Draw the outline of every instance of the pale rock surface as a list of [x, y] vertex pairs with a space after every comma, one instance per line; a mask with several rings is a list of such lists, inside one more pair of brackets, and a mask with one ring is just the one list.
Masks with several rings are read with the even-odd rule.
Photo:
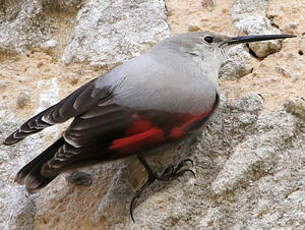
[[[266, 13], [268, 8], [268, 1], [264, 0], [255, 0], [251, 1], [245, 0], [235, 0], [232, 10], [232, 16], [234, 24], [240, 31], [246, 34], [277, 34], [281, 33], [279, 29], [273, 26], [271, 22], [267, 17]], [[270, 54], [280, 50], [281, 46], [281, 41], [266, 41], [268, 42], [252, 43], [248, 45], [255, 53], [259, 57], [265, 57]]]
[[[147, 50], [159, 40], [169, 35], [169, 30], [167, 22], [165, 3], [163, 1], [155, 0], [136, 1], [130, 0], [91, 0], [87, 1], [77, 0], [63, 1], [59, 0], [55, 1], [44, 0], [26, 1], [13, 1], [5, 0], [0, 5], [0, 44], [0, 51], [11, 53], [18, 53], [35, 48], [40, 48], [47, 51], [57, 48], [63, 48], [62, 57], [63, 62], [68, 63], [85, 61], [94, 66], [116, 65]], [[58, 19], [69, 22], [62, 22], [66, 26], [65, 31], [60, 31]], [[55, 35], [59, 32], [63, 32], [62, 37]], [[67, 16], [62, 16], [64, 11]]]
[[305, 49], [305, 34], [303, 34], [303, 36], [301, 38], [299, 43], [301, 44], [299, 44], [300, 48], [299, 53], [300, 51], [303, 52], [304, 55]]
[[220, 73], [219, 74], [220, 78], [229, 79], [237, 79], [242, 77], [248, 74], [252, 71], [252, 69], [251, 65], [248, 65], [249, 62], [251, 58], [250, 54], [245, 49], [243, 45], [239, 45], [229, 49], [227, 55], [226, 59], [221, 67]]
[[[23, 225], [25, 229], [32, 229], [33, 227], [35, 212], [35, 205], [32, 199], [28, 197], [27, 192], [20, 186], [16, 186], [13, 181], [15, 174], [19, 168], [33, 157], [33, 155], [28, 153], [35, 152], [41, 150], [42, 144], [42, 140], [37, 138], [30, 138], [23, 143], [22, 146], [18, 145], [11, 148], [0, 144], [0, 210], [1, 214], [0, 219], [0, 228], [5, 230], [20, 229]], [[3, 137], [16, 127], [21, 124], [21, 121], [15, 117], [13, 113], [6, 108], [2, 103], [0, 106], [0, 112], [1, 142], [3, 141]]]
[[19, 52], [19, 53], [29, 46], [36, 46], [47, 38], [43, 32], [43, 27], [39, 22], [41, 21], [41, 17], [42, 7], [41, 2], [36, 0], [32, 1], [10, 1], [6, 0], [1, 2], [0, 15], [0, 50], [3, 52], [8, 52], [12, 53]]
[[[33, 198], [38, 195], [31, 196], [25, 191], [23, 186], [17, 186], [14, 182], [14, 178], [19, 169], [36, 156], [40, 152], [43, 150], [45, 144], [55, 140], [59, 135], [58, 127], [53, 127], [47, 129], [37, 135], [32, 136], [23, 141], [23, 142], [13, 146], [5, 146], [0, 143], [0, 209], [1, 213], [0, 222], [0, 229], [9, 230], [17, 230], [22, 229], [29, 230], [34, 228], [34, 219], [36, 212], [36, 206]], [[58, 88], [57, 79], [53, 79], [49, 80], [41, 80], [37, 83], [40, 88], [43, 86], [48, 90], [41, 90], [39, 107], [37, 111], [38, 112], [47, 108], [58, 101]], [[23, 123], [4, 105], [0, 103], [0, 117], [1, 137], [0, 142], [2, 143], [4, 139], [7, 135]]]
[[70, 41], [63, 54], [63, 61], [68, 64], [72, 61], [83, 62], [85, 61], [94, 66], [99, 66], [108, 65], [112, 66], [122, 62], [127, 59], [137, 55], [146, 50], [162, 38], [166, 37], [169, 33], [166, 15], [165, 3], [163, 1], [155, 0], [136, 1], [130, 0], [88, 0], [80, 10], [76, 18], [76, 25]]
[[284, 107], [287, 112], [291, 113], [300, 118], [304, 120], [305, 120], [305, 102], [304, 98], [297, 97], [293, 97], [291, 98], [285, 102]]
[[55, 9], [59, 9], [66, 12], [75, 11], [80, 7], [81, 0], [72, 0], [66, 1], [58, 0], [54, 1], [46, 0], [37, 0], [29, 1], [25, 0], [17, 1], [5, 0], [0, 3], [0, 52], [16, 53], [20, 53], [35, 47], [40, 47], [43, 49], [50, 48], [54, 48], [57, 42], [51, 39], [54, 28], [52, 30], [52, 20], [49, 20], [48, 15]]
[[26, 92], [22, 92], [18, 95], [16, 103], [18, 107], [19, 108], [23, 108], [25, 106], [30, 103], [31, 99], [31, 98], [28, 92], [24, 91]]

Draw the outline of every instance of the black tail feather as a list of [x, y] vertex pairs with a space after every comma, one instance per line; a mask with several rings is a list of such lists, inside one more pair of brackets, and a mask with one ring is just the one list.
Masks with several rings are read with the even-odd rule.
[[57, 175], [56, 175], [52, 177], [46, 177], [42, 175], [41, 174], [41, 169], [44, 164], [52, 158], [57, 151], [64, 143], [64, 138], [62, 137], [59, 139], [34, 159], [22, 168], [17, 174], [14, 181], [20, 184], [25, 184], [27, 189], [30, 193], [32, 193], [41, 188], [45, 186], [53, 180]]

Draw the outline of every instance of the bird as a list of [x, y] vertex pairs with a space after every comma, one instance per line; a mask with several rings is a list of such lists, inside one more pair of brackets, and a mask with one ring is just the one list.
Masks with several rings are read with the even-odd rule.
[[33, 193], [44, 187], [60, 174], [66, 171], [135, 155], [143, 165], [148, 174], [148, 179], [140, 189], [136, 191], [130, 206], [130, 213], [133, 220], [132, 212], [135, 201], [140, 195], [144, 189], [156, 180], [170, 180], [180, 176], [187, 172], [194, 172], [185, 166], [192, 159], [184, 159], [175, 167], [171, 166], [165, 169], [163, 174], [157, 175], [144, 158], [146, 153], [153, 154], [157, 148], [180, 142], [187, 137], [196, 133], [213, 113], [219, 104], [219, 97], [218, 80], [219, 70], [227, 50], [234, 45], [244, 43], [296, 37], [288, 34], [254, 35], [232, 37], [207, 31], [203, 32], [190, 32], [173, 36], [162, 40], [147, 52], [131, 59], [102, 75], [88, 82], [54, 105], [32, 117], [5, 139], [4, 145], [12, 145], [31, 135], [53, 125], [64, 122], [72, 118], [74, 119], [62, 136], [26, 165], [16, 174], [15, 182], [25, 186], [28, 192]]

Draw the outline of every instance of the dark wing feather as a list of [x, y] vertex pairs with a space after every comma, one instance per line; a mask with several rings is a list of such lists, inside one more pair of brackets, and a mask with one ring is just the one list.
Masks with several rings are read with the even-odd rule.
[[109, 104], [105, 105], [98, 105], [88, 111], [80, 116], [76, 117], [64, 134], [64, 137], [67, 143], [77, 148], [85, 147], [92, 143], [101, 142], [105, 143], [111, 141], [119, 136], [123, 136], [126, 129], [131, 124], [133, 115], [132, 111], [126, 108], [113, 104]]
[[188, 114], [172, 113], [161, 111], [138, 111], [115, 104], [99, 104], [80, 116], [76, 117], [64, 134], [65, 143], [62, 147], [44, 166], [42, 170], [42, 174], [50, 176], [72, 168], [77, 168], [86, 165], [95, 164], [104, 161], [125, 157], [129, 155], [142, 153], [165, 143], [181, 139], [190, 134], [201, 126], [214, 109], [215, 107], [205, 113], [196, 116]]
[[60, 139], [59, 139], [45, 150], [41, 153], [35, 158], [21, 169], [17, 174], [15, 178], [15, 181], [20, 184], [25, 184], [28, 191], [30, 192], [34, 192], [40, 188], [43, 187], [53, 180], [57, 175], [46, 177], [41, 174], [41, 169], [44, 164], [54, 157], [55, 154], [58, 150], [64, 144], [64, 140], [62, 136]]
[[23, 139], [27, 136], [40, 131], [45, 128], [54, 124], [61, 123], [66, 121], [71, 118], [83, 113], [88, 110], [93, 106], [103, 99], [107, 99], [110, 95], [107, 89], [100, 89], [96, 88], [94, 83], [97, 79], [94, 79], [81, 87], [65, 98], [55, 105], [41, 112], [33, 117], [27, 121], [17, 130], [5, 139], [4, 144], [11, 145], [16, 143]]
[[[126, 156], [135, 153], [124, 153], [124, 155], [116, 154], [116, 151], [109, 148], [115, 140], [125, 137], [129, 129], [132, 128], [137, 121], [147, 119], [147, 117], [143, 117], [139, 112], [119, 105], [107, 103], [101, 103], [103, 104], [98, 104], [85, 113], [75, 118], [63, 135], [65, 142], [58, 150], [51, 159], [48, 160], [42, 167], [41, 174], [47, 177], [53, 176], [69, 169], [97, 163]], [[153, 125], [139, 129], [132, 133], [134, 135], [150, 128]]]

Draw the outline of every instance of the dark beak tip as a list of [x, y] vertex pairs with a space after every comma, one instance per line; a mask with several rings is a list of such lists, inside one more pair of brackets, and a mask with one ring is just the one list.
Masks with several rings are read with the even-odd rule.
[[282, 39], [293, 38], [297, 37], [296, 35], [282, 34], [271, 34], [269, 35], [252, 35], [236, 37], [232, 37], [227, 43], [228, 44], [239, 44], [243, 43], [260, 42], [265, 41]]
[[296, 38], [297, 36], [296, 35], [284, 34], [283, 35], [287, 37], [285, 38]]

